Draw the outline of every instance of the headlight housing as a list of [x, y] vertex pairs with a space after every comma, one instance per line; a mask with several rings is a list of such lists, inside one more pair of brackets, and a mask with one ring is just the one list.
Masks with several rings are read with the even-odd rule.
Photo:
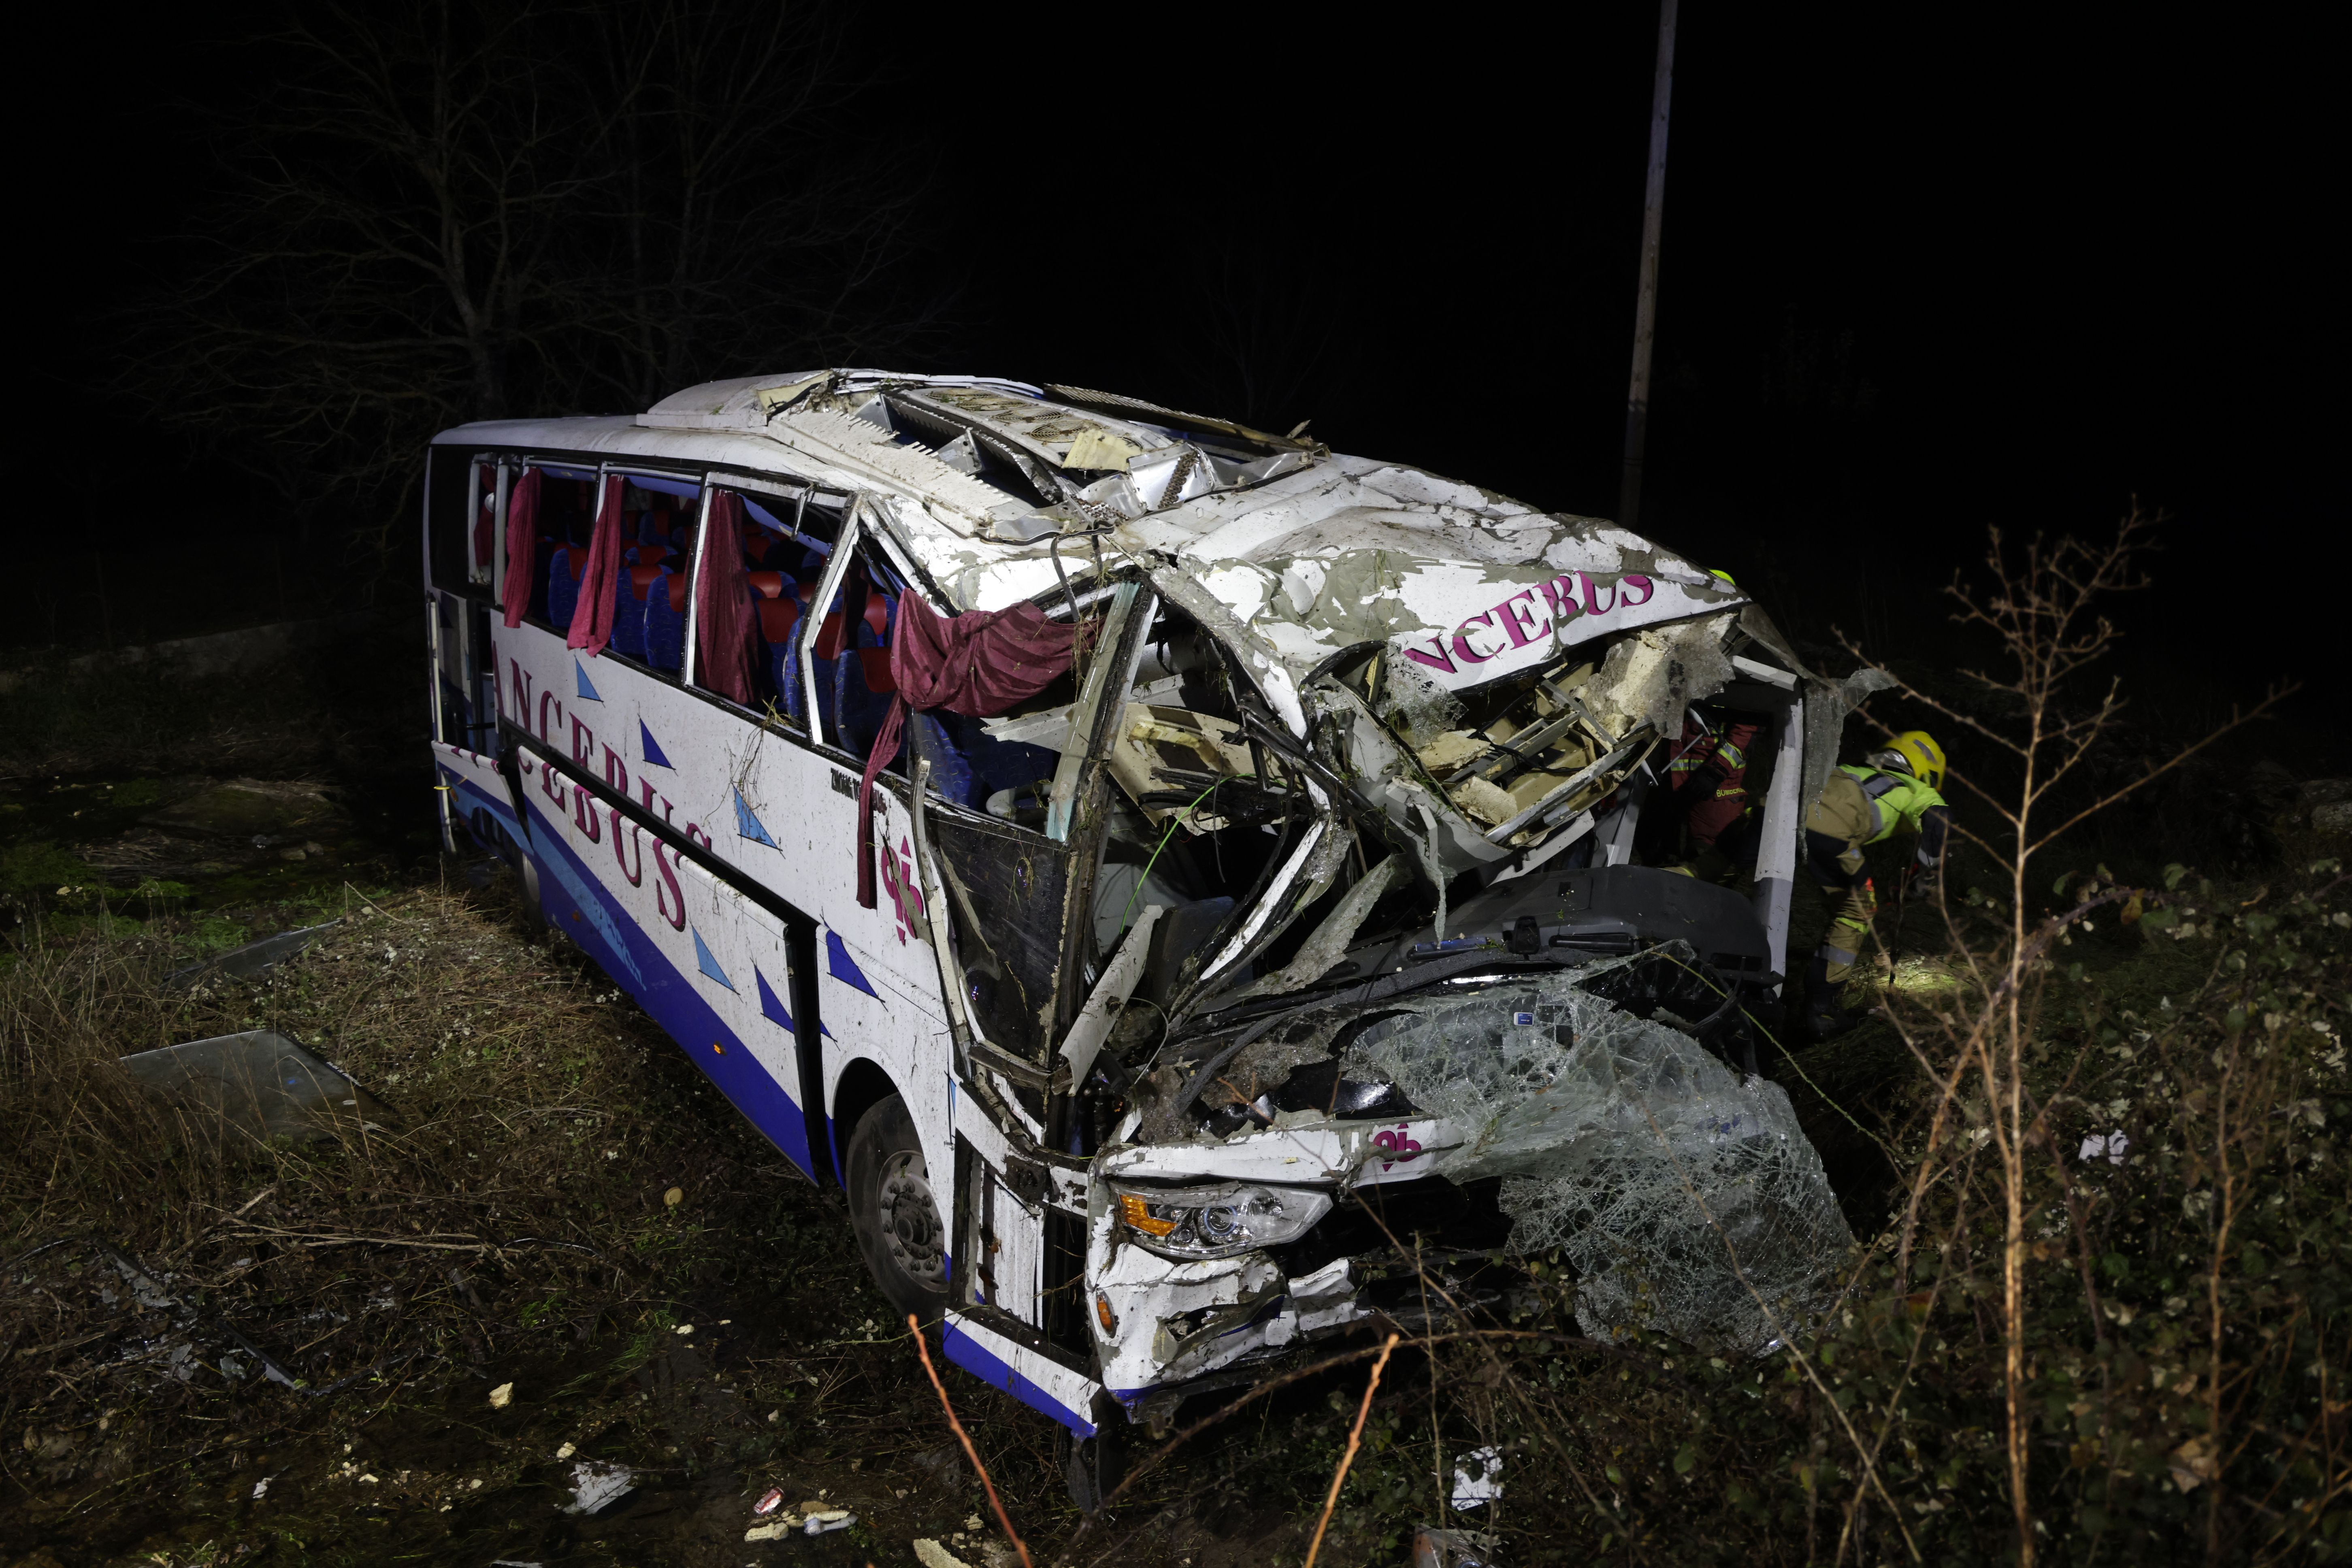
[[1238, 1183], [1223, 1183], [1175, 1187], [1111, 1185], [1114, 1212], [1123, 1229], [1141, 1247], [1160, 1256], [1182, 1261], [1219, 1258], [1297, 1239], [1328, 1213], [1334, 1203], [1329, 1194], [1314, 1189]]

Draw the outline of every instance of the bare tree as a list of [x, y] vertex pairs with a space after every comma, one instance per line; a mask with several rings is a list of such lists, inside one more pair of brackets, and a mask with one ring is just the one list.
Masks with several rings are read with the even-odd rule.
[[307, 9], [256, 50], [278, 82], [215, 123], [229, 176], [197, 233], [176, 243], [146, 308], [131, 384], [167, 417], [208, 437], [306, 506], [334, 496], [390, 520], [430, 431], [468, 418], [635, 406], [698, 378], [822, 359], [890, 340], [876, 280], [900, 250], [913, 177], [863, 153], [839, 112], [860, 85], [845, 67], [842, 24], [832, 12], [732, 0], [430, 0], [412, 7]]

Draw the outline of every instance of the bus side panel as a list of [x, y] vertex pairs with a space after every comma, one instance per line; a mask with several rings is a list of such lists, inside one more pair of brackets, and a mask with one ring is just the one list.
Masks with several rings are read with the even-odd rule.
[[492, 835], [501, 831], [518, 847], [524, 842], [525, 831], [515, 812], [509, 785], [491, 757], [457, 746], [436, 742], [433, 747], [440, 777], [439, 787], [450, 793], [452, 812], [490, 849], [499, 847]]
[[586, 658], [548, 630], [528, 625], [496, 630], [500, 713], [556, 753], [678, 828], [709, 853], [818, 922], [815, 978], [824, 1032], [822, 1100], [827, 1124], [843, 1075], [863, 1058], [879, 1067], [901, 1093], [925, 1146], [932, 1184], [944, 1207], [953, 1202], [953, 1147], [949, 1086], [953, 1058], [936, 960], [902, 906], [916, 883], [906, 810], [886, 789], [875, 790], [877, 842], [893, 848], [901, 874], [885, 879], [876, 910], [864, 909], [856, 900], [856, 775], [792, 734], [763, 731], [706, 698], [614, 658]]
[[[891, 895], [880, 894], [878, 912], [862, 910], [855, 900], [856, 802], [839, 795], [824, 783], [833, 767], [822, 757], [794, 744], [788, 751], [814, 774], [802, 826], [811, 840], [809, 860], [818, 873], [808, 879], [831, 890], [829, 912], [842, 922], [824, 925], [818, 935], [820, 1010], [840, 1047], [825, 1051], [827, 1104], [836, 1104], [841, 1079], [861, 1057], [879, 1067], [899, 1091], [924, 1147], [929, 1181], [946, 1217], [955, 1213], [952, 1079], [954, 1047], [939, 994], [938, 963], [928, 943], [897, 913]], [[904, 833], [905, 815], [878, 786], [875, 794], [877, 858]], [[782, 790], [774, 776], [785, 769], [771, 766], [765, 783], [772, 795]], [[855, 1127], [835, 1129], [845, 1146]]]
[[782, 1000], [792, 995], [787, 938], [781, 923], [700, 870], [581, 785], [526, 750], [520, 760], [531, 852], [539, 867], [543, 911], [673, 1037], [730, 1100], [804, 1173], [812, 1173], [805, 1119], [794, 1096], [800, 1079], [792, 1020]]

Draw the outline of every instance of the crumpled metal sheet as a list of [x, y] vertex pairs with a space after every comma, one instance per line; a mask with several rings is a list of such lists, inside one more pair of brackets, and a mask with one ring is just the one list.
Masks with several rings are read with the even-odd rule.
[[1376, 902], [1392, 886], [1410, 879], [1402, 858], [1393, 854], [1360, 878], [1283, 969], [1264, 976], [1231, 996], [1232, 1002], [1296, 991], [1318, 979], [1338, 963]]

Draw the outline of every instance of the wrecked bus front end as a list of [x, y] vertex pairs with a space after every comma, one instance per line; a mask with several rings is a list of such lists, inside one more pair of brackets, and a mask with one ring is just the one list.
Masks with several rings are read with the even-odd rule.
[[[1133, 1415], [1160, 1425], [1187, 1394], [1253, 1379], [1307, 1342], [1370, 1319], [1405, 1327], [1496, 1302], [1514, 1283], [1497, 1256], [1556, 1257], [1576, 1271], [1583, 1327], [1601, 1338], [1645, 1325], [1728, 1353], [1763, 1352], [1813, 1311], [1852, 1238], [1783, 1090], [1757, 1076], [1753, 1016], [1777, 1017], [1800, 800], [1834, 741], [1833, 721], [1806, 742], [1807, 696], [1834, 719], [1836, 694], [1808, 682], [1765, 616], [1727, 584], [1608, 525], [1538, 517], [1465, 486], [1381, 469], [1415, 505], [1337, 507], [1239, 557], [1192, 561], [1201, 545], [1120, 529], [1154, 605], [1109, 751], [1095, 1016], [1108, 1026], [1067, 1051], [1079, 1125], [1090, 1128], [1083, 1313], [1102, 1385]], [[1728, 728], [1745, 739], [1743, 804], [1696, 868], [1678, 759]], [[1214, 863], [1258, 839], [1245, 888]]]

